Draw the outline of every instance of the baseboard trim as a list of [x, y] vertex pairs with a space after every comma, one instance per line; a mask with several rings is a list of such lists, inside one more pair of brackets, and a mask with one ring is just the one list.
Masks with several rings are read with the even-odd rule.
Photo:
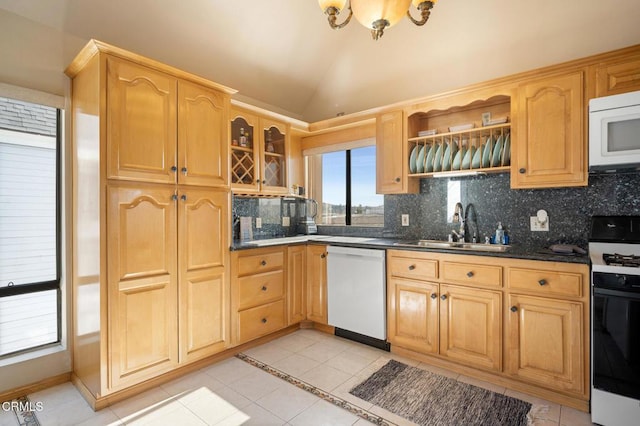
[[37, 382], [0, 393], [0, 402], [8, 401], [54, 386], [71, 381], [71, 372], [68, 372], [41, 380]]

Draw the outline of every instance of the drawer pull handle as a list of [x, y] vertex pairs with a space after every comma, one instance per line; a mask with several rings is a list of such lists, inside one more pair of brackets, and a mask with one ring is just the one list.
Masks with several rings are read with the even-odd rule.
[[547, 284], [547, 281], [544, 279], [540, 279], [538, 282], [540, 286], [543, 286]]
[[443, 301], [447, 299], [447, 296], [446, 295], [441, 295], [440, 297], [442, 301], [443, 299]]
[[264, 324], [267, 323], [267, 319], [265, 318], [264, 318], [260, 321]]
[[470, 278], [474, 276], [474, 273], [472, 271], [468, 271], [466, 275]]
[[520, 174], [522, 174], [526, 173], [526, 169], [524, 168], [520, 168], [519, 171]]
[[408, 269], [411, 270], [415, 270], [416, 268], [416, 266], [414, 265], [409, 265]]
[[267, 288], [264, 284], [261, 288], [262, 291], [266, 291], [267, 289]]
[[433, 299], [436, 299], [437, 298], [437, 294], [436, 293], [432, 293], [430, 297]]
[[266, 266], [267, 264], [268, 263], [264, 260], [262, 260], [261, 263], [262, 266]]
[[515, 312], [514, 313], [518, 311], [518, 308], [515, 306], [513, 306], [510, 308], [511, 312]]

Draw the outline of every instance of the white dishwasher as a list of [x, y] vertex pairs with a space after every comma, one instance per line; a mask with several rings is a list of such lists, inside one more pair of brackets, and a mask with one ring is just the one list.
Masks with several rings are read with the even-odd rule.
[[369, 249], [334, 246], [328, 246], [327, 275], [328, 324], [336, 328], [335, 334], [388, 350], [388, 343], [386, 343], [386, 305], [385, 250]]

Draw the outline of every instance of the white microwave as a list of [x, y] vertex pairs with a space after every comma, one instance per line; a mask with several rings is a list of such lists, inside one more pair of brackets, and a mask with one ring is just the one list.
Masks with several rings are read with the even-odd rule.
[[589, 103], [589, 171], [594, 172], [605, 172], [629, 169], [640, 169], [640, 91], [592, 99]]

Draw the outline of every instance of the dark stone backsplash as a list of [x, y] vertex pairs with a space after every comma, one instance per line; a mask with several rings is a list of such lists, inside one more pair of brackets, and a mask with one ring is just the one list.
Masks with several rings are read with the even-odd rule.
[[[515, 190], [510, 189], [510, 174], [492, 174], [481, 176], [459, 178], [461, 189], [461, 201], [466, 210], [471, 203], [475, 209], [479, 233], [477, 241], [484, 242], [485, 236], [492, 236], [500, 220], [511, 239], [510, 243], [536, 247], [547, 246], [554, 243], [565, 243], [586, 246], [589, 234], [590, 218], [594, 215], [640, 215], [640, 173], [623, 174], [601, 174], [589, 176], [589, 185], [585, 187]], [[421, 179], [420, 195], [390, 195], [385, 197], [385, 236], [409, 239], [446, 239], [452, 229], [458, 229], [459, 225], [447, 223], [447, 185], [450, 179]], [[547, 210], [549, 218], [549, 232], [530, 232], [530, 216], [535, 216], [539, 209]], [[410, 213], [410, 227], [400, 227], [400, 218], [402, 213]], [[475, 227], [468, 222], [468, 235], [472, 236]]]
[[[419, 194], [385, 195], [385, 228], [330, 226], [318, 226], [318, 233], [323, 234], [380, 237], [410, 239], [446, 239], [452, 229], [458, 230], [459, 225], [447, 222], [447, 186], [450, 181], [459, 180], [462, 203], [466, 211], [471, 203], [476, 214], [479, 242], [484, 242], [484, 237], [493, 235], [500, 220], [513, 244], [537, 248], [556, 243], [576, 244], [585, 247], [587, 243], [591, 215], [640, 215], [640, 172], [621, 174], [595, 174], [589, 176], [589, 185], [585, 187], [515, 190], [510, 189], [510, 175], [506, 173], [472, 177], [441, 179], [430, 178], [422, 179]], [[294, 203], [280, 199], [244, 198], [234, 196], [234, 214], [238, 216], [267, 217], [261, 230], [254, 229], [254, 238], [266, 238], [297, 235], [296, 216], [291, 210]], [[530, 216], [535, 216], [539, 209], [547, 210], [549, 218], [549, 232], [530, 232]], [[401, 216], [404, 212], [410, 214], [410, 227], [401, 227]], [[278, 215], [291, 215], [291, 226], [284, 228]], [[469, 219], [467, 232], [470, 238], [474, 233], [475, 225]]]

